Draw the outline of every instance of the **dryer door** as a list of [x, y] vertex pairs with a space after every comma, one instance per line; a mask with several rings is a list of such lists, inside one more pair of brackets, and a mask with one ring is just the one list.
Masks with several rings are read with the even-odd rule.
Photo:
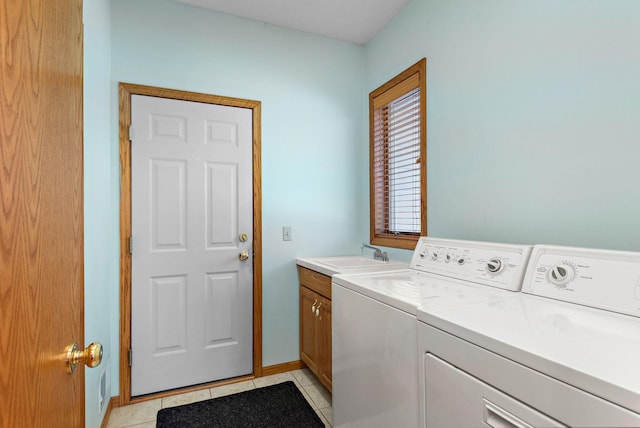
[[427, 427], [442, 428], [451, 427], [506, 428], [561, 427], [566, 426], [519, 401], [501, 392], [487, 384], [444, 361], [432, 354], [428, 353], [424, 356], [426, 387], [426, 413]]

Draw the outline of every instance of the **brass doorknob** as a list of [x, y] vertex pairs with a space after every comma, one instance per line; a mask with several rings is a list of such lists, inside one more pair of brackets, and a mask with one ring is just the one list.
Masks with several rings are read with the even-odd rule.
[[239, 259], [242, 261], [246, 261], [249, 257], [249, 255], [247, 251], [242, 251], [239, 255]]
[[66, 353], [66, 358], [67, 372], [72, 373], [76, 370], [77, 364], [84, 364], [88, 367], [92, 368], [98, 366], [101, 362], [103, 354], [103, 348], [101, 344], [95, 342], [87, 346], [84, 350], [80, 350], [78, 344], [74, 343], [67, 348]]
[[246, 242], [248, 239], [248, 234], [244, 233], [241, 233], [239, 236], [239, 240], [242, 242]]

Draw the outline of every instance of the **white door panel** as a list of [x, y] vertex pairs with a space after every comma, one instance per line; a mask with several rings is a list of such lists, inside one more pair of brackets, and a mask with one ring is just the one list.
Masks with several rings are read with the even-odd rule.
[[239, 234], [252, 234], [252, 111], [247, 109], [143, 96], [132, 96], [132, 324], [131, 328], [133, 361], [131, 372], [132, 396], [139, 395], [253, 373], [253, 351], [253, 269], [251, 257], [244, 262], [239, 260], [240, 251], [251, 252], [251, 239], [240, 243]]
[[237, 214], [237, 170], [236, 165], [226, 165], [222, 164], [208, 163], [206, 166], [206, 184], [207, 188], [206, 195], [206, 215], [205, 219], [206, 235], [207, 239], [206, 243], [208, 249], [219, 247], [232, 246], [234, 240], [238, 235], [238, 225], [236, 224]]
[[155, 325], [155, 331], [156, 335], [153, 350], [153, 355], [158, 356], [164, 353], [177, 352], [175, 351], [186, 352], [187, 346], [187, 325], [186, 321], [187, 305], [186, 299], [187, 289], [185, 276], [151, 278], [151, 288], [152, 302], [150, 306], [152, 309], [152, 321]]
[[181, 160], [154, 160], [150, 160], [151, 168], [151, 194], [150, 221], [151, 247], [152, 251], [171, 250], [186, 250], [186, 202], [187, 198], [186, 185], [186, 162]]

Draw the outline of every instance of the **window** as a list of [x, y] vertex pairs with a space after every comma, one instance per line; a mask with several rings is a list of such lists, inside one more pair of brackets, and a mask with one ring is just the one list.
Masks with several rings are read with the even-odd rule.
[[419, 236], [426, 235], [427, 230], [426, 195], [426, 58], [417, 63], [369, 94], [370, 124], [370, 207], [371, 243], [396, 248], [414, 249]]

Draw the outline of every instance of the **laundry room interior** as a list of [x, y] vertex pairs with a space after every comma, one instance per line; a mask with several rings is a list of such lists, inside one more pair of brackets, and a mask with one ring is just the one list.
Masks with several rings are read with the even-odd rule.
[[[522, 2], [495, 0], [411, 0], [377, 32], [359, 44], [209, 10], [177, 0], [93, 0], [84, 2], [84, 130], [85, 336], [104, 345], [103, 365], [86, 372], [86, 425], [100, 427], [107, 408], [96, 406], [101, 394], [109, 398], [121, 394], [121, 291], [119, 83], [125, 83], [259, 101], [261, 105], [261, 231], [262, 367], [272, 367], [300, 361], [300, 281], [296, 257], [372, 255], [362, 244], [370, 244], [369, 157], [369, 93], [417, 62], [426, 57], [426, 189], [427, 237], [519, 245], [539, 244], [640, 252], [640, 2], [629, 0], [549, 0]], [[414, 250], [382, 247], [390, 259], [409, 264]]]

